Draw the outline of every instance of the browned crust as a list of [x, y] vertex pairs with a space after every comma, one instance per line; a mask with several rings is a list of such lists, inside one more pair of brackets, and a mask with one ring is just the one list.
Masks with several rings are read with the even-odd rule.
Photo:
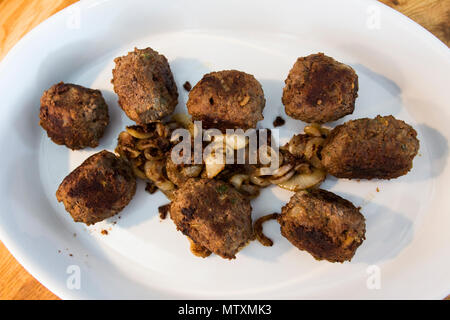
[[378, 116], [374, 119], [365, 118], [349, 121], [333, 129], [327, 139], [321, 153], [322, 162], [328, 173], [339, 178], [362, 179], [370, 179], [374, 178], [385, 179], [397, 178], [411, 171], [414, 157], [418, 154], [419, 144], [416, 131], [408, 124], [391, 116]]
[[57, 144], [66, 146], [72, 149], [81, 149], [87, 147], [97, 147], [99, 143], [99, 139], [103, 136], [105, 129], [109, 122], [108, 107], [100, 91], [87, 88], [73, 84], [67, 84], [60, 82], [44, 92], [41, 98], [40, 115], [40, 125], [46, 131], [49, 138]]
[[112, 83], [119, 98], [119, 104], [130, 119], [141, 125], [160, 120], [173, 112], [178, 102], [178, 91], [168, 62], [165, 56], [150, 48], [142, 49], [135, 48], [133, 52], [129, 52], [126, 56], [115, 58], [116, 65], [112, 72], [113, 76]]
[[358, 77], [353, 69], [347, 65], [338, 62], [332, 58], [327, 56], [322, 53], [318, 53], [304, 57], [298, 58], [285, 81], [285, 86], [283, 90], [282, 102], [285, 106], [286, 113], [293, 118], [310, 123], [322, 123], [334, 121], [346, 115], [353, 113], [358, 90]]
[[134, 195], [136, 190], [136, 180], [130, 167], [125, 161], [117, 157], [112, 153], [104, 150], [91, 156], [87, 159], [67, 176], [60, 185], [56, 193], [57, 200], [64, 203], [65, 208], [71, 215], [75, 222], [82, 222], [88, 225], [101, 221], [118, 213], [128, 204]]
[[233, 129], [241, 128], [242, 129], [255, 128], [258, 121], [264, 119], [262, 114], [265, 104], [264, 94], [260, 84], [252, 75], [236, 70], [226, 70], [207, 74], [196, 84], [189, 94], [189, 99], [187, 103], [188, 112], [192, 115], [193, 120], [202, 120], [204, 128]]
[[295, 246], [299, 249], [307, 251], [317, 260], [327, 260], [331, 262], [342, 262], [351, 260], [356, 250], [362, 243], [365, 238], [365, 219], [356, 207], [350, 202], [330, 192], [320, 189], [297, 192], [286, 205], [282, 208], [282, 212], [278, 219], [281, 227], [281, 233], [286, 238]]
[[188, 241], [189, 240], [191, 245], [190, 247], [191, 253], [198, 257], [205, 258], [211, 255], [212, 252], [203, 246], [195, 242], [195, 241], [188, 237]]
[[177, 191], [170, 207], [170, 216], [176, 225], [178, 230], [190, 238], [196, 243], [204, 247], [210, 251], [226, 259], [234, 259], [237, 252], [249, 242], [253, 237], [253, 233], [251, 215], [251, 206], [249, 201], [230, 185], [224, 182], [220, 181], [205, 179], [190, 179]]

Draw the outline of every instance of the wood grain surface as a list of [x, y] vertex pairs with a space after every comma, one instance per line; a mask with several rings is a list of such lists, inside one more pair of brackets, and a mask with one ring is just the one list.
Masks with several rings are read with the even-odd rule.
[[379, 0], [383, 3], [401, 12], [430, 31], [432, 33], [448, 46], [450, 46], [450, 0]]
[[[77, 0], [0, 0], [0, 61], [18, 40], [37, 25], [55, 13], [71, 4]], [[30, 275], [26, 271], [13, 257], [0, 241], [0, 299], [59, 299]], [[446, 45], [450, 47], [450, 0], [379, 0], [384, 3], [403, 13], [423, 26], [443, 41]]]

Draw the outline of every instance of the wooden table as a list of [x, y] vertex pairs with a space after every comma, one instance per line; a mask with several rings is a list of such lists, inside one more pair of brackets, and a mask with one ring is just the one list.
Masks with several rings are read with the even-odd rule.
[[[19, 39], [41, 22], [60, 10], [77, 1], [78, 0], [0, 0], [0, 61]], [[22, 266], [14, 259], [0, 241], [0, 299], [59, 299], [24, 270]], [[426, 28], [439, 38], [450, 47], [450, 0], [379, 0], [382, 2], [398, 10], [411, 18]]]

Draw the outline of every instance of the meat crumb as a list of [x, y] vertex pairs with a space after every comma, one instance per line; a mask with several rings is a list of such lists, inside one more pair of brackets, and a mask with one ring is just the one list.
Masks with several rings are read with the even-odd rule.
[[145, 190], [151, 194], [154, 194], [158, 189], [155, 184], [151, 183], [152, 182], [147, 182], [145, 189]]
[[168, 211], [169, 213], [170, 204], [165, 204], [167, 205], [160, 206], [158, 209], [159, 214], [160, 218], [160, 219], [164, 220], [167, 216]]
[[285, 124], [285, 120], [282, 117], [278, 116], [277, 116], [275, 120], [273, 122], [273, 126], [276, 127], [283, 126]]
[[103, 235], [108, 235], [108, 231], [106, 230], [102, 230], [101, 233]]
[[186, 81], [183, 86], [184, 89], [189, 92], [192, 88], [192, 87], [189, 81]]

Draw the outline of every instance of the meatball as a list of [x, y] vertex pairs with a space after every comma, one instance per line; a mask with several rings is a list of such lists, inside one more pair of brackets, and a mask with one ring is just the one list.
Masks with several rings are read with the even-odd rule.
[[282, 209], [282, 213], [278, 218], [281, 228], [281, 234], [299, 249], [309, 252], [316, 260], [327, 260], [331, 262], [339, 262], [350, 261], [354, 255], [356, 250], [362, 243], [365, 238], [365, 220], [363, 216], [355, 206], [350, 202], [340, 197], [333, 193], [320, 189], [308, 191], [300, 191], [294, 194], [288, 203]]
[[108, 107], [100, 91], [87, 88], [73, 84], [67, 84], [60, 82], [43, 93], [40, 102], [40, 125], [46, 131], [49, 138], [58, 145], [65, 145], [71, 149], [81, 149], [87, 147], [97, 147], [99, 143], [99, 139], [103, 136], [105, 129], [109, 122]]
[[310, 123], [324, 123], [334, 121], [346, 115], [353, 113], [358, 89], [358, 77], [353, 69], [349, 66], [339, 62], [321, 53], [304, 57], [298, 58], [285, 81], [285, 86], [283, 92], [282, 101], [285, 106], [286, 113], [293, 118]]
[[117, 157], [112, 153], [104, 150], [91, 156], [65, 178], [59, 187], [56, 193], [57, 200], [64, 203], [65, 208], [71, 215], [75, 222], [82, 222], [88, 225], [94, 224], [118, 213], [128, 204], [134, 195], [136, 190], [136, 180], [130, 167], [127, 162]]
[[129, 52], [127, 56], [119, 57], [114, 60], [116, 65], [112, 72], [113, 76], [112, 82], [119, 99], [119, 104], [130, 119], [141, 125], [160, 120], [173, 112], [178, 102], [178, 92], [170, 67], [166, 58], [162, 55], [150, 48], [142, 49], [135, 48], [134, 52]]
[[176, 225], [178, 230], [190, 238], [197, 244], [222, 257], [228, 259], [234, 259], [237, 252], [254, 238], [253, 233], [251, 215], [251, 207], [250, 202], [246, 199], [235, 189], [230, 185], [222, 181], [205, 179], [190, 179], [184, 184], [176, 192], [170, 208], [170, 216]]
[[265, 106], [265, 100], [263, 91], [259, 82], [251, 75], [240, 71], [232, 70], [226, 70], [224, 71], [214, 72], [204, 75], [202, 79], [198, 82], [190, 92], [187, 104], [188, 112], [192, 115], [192, 119], [202, 121], [203, 128], [232, 129], [244, 129], [255, 128], [258, 121], [263, 119], [263, 110]]
[[333, 129], [327, 138], [321, 152], [322, 163], [328, 173], [338, 178], [369, 179], [375, 178], [386, 179], [396, 178], [409, 172], [413, 164], [413, 159], [419, 151], [419, 141], [416, 137], [417, 133], [411, 126], [400, 120], [396, 119], [392, 116], [378, 116], [374, 119], [365, 118], [349, 121]]

